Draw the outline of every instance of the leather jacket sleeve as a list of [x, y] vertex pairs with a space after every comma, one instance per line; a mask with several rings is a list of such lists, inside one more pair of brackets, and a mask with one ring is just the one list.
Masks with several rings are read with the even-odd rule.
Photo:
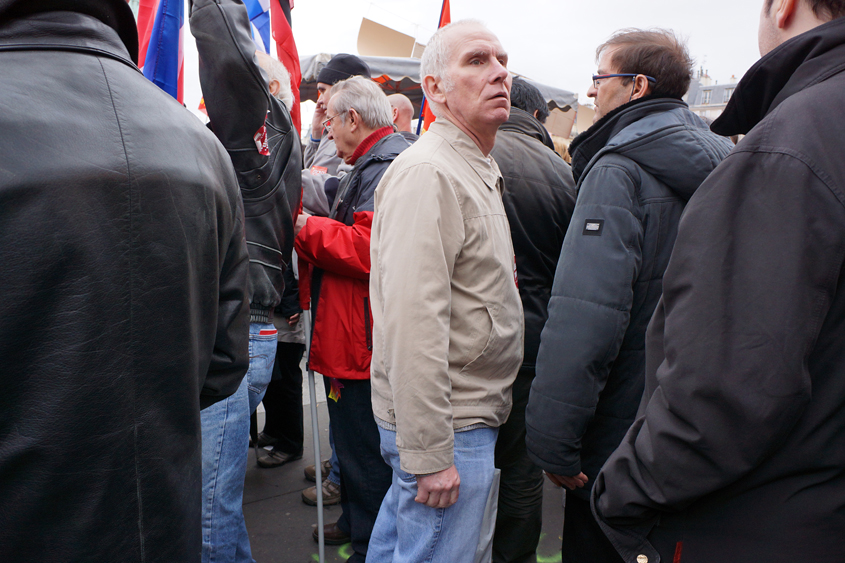
[[216, 337], [208, 371], [200, 393], [200, 409], [205, 408], [235, 393], [238, 388], [249, 365], [248, 335], [249, 331], [249, 303], [246, 290], [247, 286], [249, 260], [244, 237], [243, 208], [241, 199], [236, 199], [233, 205], [234, 220], [231, 232], [221, 235], [221, 264], [219, 282], [219, 296]]
[[286, 107], [270, 95], [264, 74], [256, 62], [254, 43], [250, 37], [248, 15], [243, 3], [235, 0], [192, 0], [190, 21], [200, 59], [200, 79], [212, 129], [229, 154], [236, 173], [244, 205], [246, 238], [250, 257], [249, 295], [253, 309], [272, 310], [280, 301], [284, 286], [282, 273], [288, 266], [292, 249], [294, 212], [299, 206], [301, 187], [298, 176], [301, 165], [300, 143]]

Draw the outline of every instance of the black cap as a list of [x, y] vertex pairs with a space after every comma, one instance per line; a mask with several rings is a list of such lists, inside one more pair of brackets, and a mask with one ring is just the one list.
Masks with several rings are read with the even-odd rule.
[[371, 79], [370, 70], [367, 64], [357, 56], [346, 54], [336, 54], [320, 71], [317, 78], [317, 82], [332, 85], [342, 80], [358, 75]]

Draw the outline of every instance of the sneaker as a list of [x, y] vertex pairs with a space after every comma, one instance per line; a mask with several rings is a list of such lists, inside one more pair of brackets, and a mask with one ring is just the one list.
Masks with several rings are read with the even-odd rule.
[[[322, 484], [322, 496], [324, 505], [332, 505], [339, 504], [341, 499], [340, 486], [335, 484], [327, 479], [325, 479]], [[317, 506], [317, 497], [316, 486], [303, 490], [301, 495], [304, 503], [311, 506]]]
[[[335, 523], [325, 524], [323, 525], [324, 533], [324, 543], [327, 545], [342, 545], [351, 541], [350, 535], [344, 532], [338, 527], [336, 521]], [[315, 542], [319, 541], [318, 531], [316, 526], [314, 526], [312, 536]]]
[[[308, 465], [304, 470], [306, 480], [316, 483], [316, 465]], [[322, 477], [324, 480], [328, 476], [332, 469], [332, 465], [330, 460], [324, 460], [322, 463]]]
[[272, 468], [279, 467], [289, 462], [301, 459], [302, 457], [302, 452], [295, 454], [289, 454], [273, 448], [273, 449], [263, 455], [259, 452], [257, 455], [257, 466], [264, 468]]

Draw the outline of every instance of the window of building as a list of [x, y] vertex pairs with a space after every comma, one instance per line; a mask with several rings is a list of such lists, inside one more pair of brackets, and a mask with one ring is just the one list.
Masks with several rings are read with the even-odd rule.
[[726, 88], [724, 92], [723, 103], [727, 103], [730, 99], [734, 92], [734, 88]]
[[711, 102], [711, 97], [712, 91], [710, 90], [706, 90], [702, 91], [702, 100], [701, 104], [704, 105], [709, 105]]

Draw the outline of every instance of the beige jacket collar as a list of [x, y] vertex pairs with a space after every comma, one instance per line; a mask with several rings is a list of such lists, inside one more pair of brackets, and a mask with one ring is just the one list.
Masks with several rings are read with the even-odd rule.
[[498, 165], [492, 157], [486, 157], [470, 137], [455, 125], [446, 119], [440, 118], [433, 123], [427, 131], [427, 134], [434, 134], [443, 138], [473, 169], [488, 188], [502, 192], [499, 183], [502, 179]]

